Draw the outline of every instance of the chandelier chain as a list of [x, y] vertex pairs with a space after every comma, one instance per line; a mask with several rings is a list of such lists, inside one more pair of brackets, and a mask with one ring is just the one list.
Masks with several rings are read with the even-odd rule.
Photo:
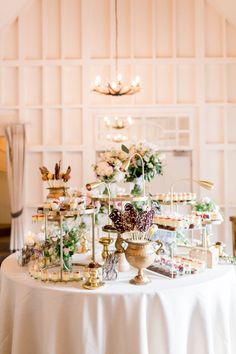
[[115, 0], [115, 65], [116, 77], [118, 74], [118, 7], [117, 0]]
[[138, 76], [130, 83], [132, 84], [125, 84], [122, 79], [122, 75], [118, 72], [118, 38], [119, 40], [118, 31], [119, 30], [118, 23], [118, 0], [114, 0], [115, 18], [115, 59], [115, 67], [116, 81], [110, 82], [108, 81], [104, 84], [102, 84], [100, 75], [99, 74], [96, 78], [95, 83], [92, 89], [95, 92], [105, 95], [115, 96], [132, 95], [138, 92], [140, 92], [141, 87], [140, 82], [140, 77]]

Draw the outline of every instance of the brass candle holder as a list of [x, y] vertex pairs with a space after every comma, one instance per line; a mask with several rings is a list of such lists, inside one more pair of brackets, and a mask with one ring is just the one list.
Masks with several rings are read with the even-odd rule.
[[100, 265], [96, 263], [92, 262], [91, 262], [88, 267], [87, 269], [88, 277], [86, 281], [83, 285], [83, 288], [90, 290], [95, 290], [105, 285], [105, 282], [102, 281], [99, 276], [99, 272], [101, 269]]
[[[108, 193], [108, 227], [110, 222], [109, 216], [111, 211], [110, 203], [111, 205], [111, 196], [109, 187], [107, 183], [103, 181], [94, 181], [96, 182], [87, 183], [86, 186], [87, 190], [89, 191], [93, 190], [97, 188], [103, 184], [106, 186]], [[101, 243], [103, 246], [102, 258], [105, 260], [107, 257], [109, 253], [108, 247], [112, 242], [113, 241], [110, 237], [109, 233], [108, 232], [108, 237], [104, 237], [100, 238], [99, 243]], [[93, 242], [93, 254], [95, 254], [94, 245], [94, 239]], [[94, 261], [94, 256], [93, 259]]]
[[[95, 290], [101, 287], [105, 284], [100, 278], [99, 275], [100, 270], [101, 272], [101, 265], [98, 264], [95, 260], [95, 231], [94, 233], [95, 225], [95, 218], [93, 218], [92, 228], [93, 232], [92, 243], [92, 261], [89, 265], [87, 269], [88, 277], [86, 281], [83, 285], [83, 288], [90, 290]], [[109, 202], [108, 209], [110, 214], [110, 191], [108, 186], [105, 182], [101, 181], [97, 181], [90, 183], [86, 184], [86, 187], [88, 191], [90, 191], [99, 187], [100, 185], [105, 184], [108, 190]], [[104, 250], [108, 253], [108, 250]]]
[[108, 236], [104, 236], [99, 239], [99, 243], [102, 244], [103, 248], [102, 255], [101, 253], [103, 260], [106, 260], [109, 254], [109, 246], [113, 241], [114, 240], [110, 237]]
[[121, 272], [128, 271], [130, 268], [129, 264], [126, 259], [123, 246], [123, 240], [120, 233], [118, 232], [114, 226], [110, 225], [106, 225], [102, 228], [103, 232], [114, 234], [118, 235], [117, 236], [115, 242], [115, 254], [118, 260], [118, 271]]

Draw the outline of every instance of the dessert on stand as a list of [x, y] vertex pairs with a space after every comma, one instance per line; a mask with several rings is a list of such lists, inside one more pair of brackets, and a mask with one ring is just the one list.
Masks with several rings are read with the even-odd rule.
[[[154, 222], [157, 226], [156, 237], [162, 241], [166, 249], [166, 254], [156, 259], [154, 264], [148, 268], [151, 270], [170, 277], [175, 277], [186, 274], [193, 274], [207, 268], [213, 268], [219, 261], [219, 251], [212, 242], [213, 231], [212, 230], [212, 225], [219, 225], [224, 221], [219, 208], [209, 197], [198, 201], [194, 193], [179, 193], [174, 197], [175, 192], [171, 196], [163, 193], [161, 199], [168, 195], [169, 200], [161, 201], [161, 210], [159, 214], [154, 216]], [[189, 214], [181, 213], [181, 206], [188, 202], [192, 210]], [[209, 181], [204, 181], [204, 185], [211, 185]], [[188, 200], [182, 197], [189, 195]], [[154, 199], [158, 199], [155, 195]], [[170, 202], [172, 199], [173, 203]]]
[[[90, 218], [91, 222], [92, 240], [92, 252], [91, 261], [88, 265], [88, 269], [93, 268], [93, 276], [96, 272], [95, 247], [95, 237], [94, 233], [95, 225], [95, 215], [97, 210], [90, 205], [86, 205], [86, 196], [76, 191], [69, 192], [69, 188], [64, 185], [70, 178], [71, 169], [68, 167], [65, 173], [61, 172], [61, 162], [55, 164], [54, 173], [52, 173], [44, 166], [39, 168], [42, 175], [42, 180], [48, 182], [49, 190], [46, 201], [37, 209], [37, 213], [31, 217], [33, 221], [43, 223], [44, 240], [40, 242], [33, 242], [29, 243], [23, 248], [20, 260], [23, 265], [29, 261], [29, 272], [32, 277], [44, 281], [51, 281], [55, 282], [62, 281], [66, 282], [71, 281], [78, 281], [83, 279], [83, 270], [79, 264], [72, 264], [72, 256], [76, 253], [85, 253], [88, 249], [86, 235], [86, 227], [85, 218]], [[97, 286], [103, 285], [96, 281]], [[80, 240], [80, 246], [77, 245]]]
[[[44, 203], [38, 207], [37, 212], [32, 216], [32, 220], [42, 226], [40, 241], [34, 240], [31, 235], [21, 253], [20, 261], [22, 265], [28, 264], [30, 275], [34, 278], [43, 281], [61, 282], [81, 281], [82, 287], [90, 290], [97, 289], [104, 285], [106, 281], [119, 279], [119, 272], [125, 272], [132, 267], [138, 270], [137, 275], [130, 280], [130, 284], [139, 285], [148, 284], [150, 280], [146, 274], [145, 269], [153, 274], [174, 278], [198, 273], [219, 263], [219, 257], [226, 262], [226, 255], [223, 250], [223, 245], [212, 242], [213, 229], [211, 225], [218, 225], [224, 221], [219, 208], [211, 199], [207, 198], [199, 201], [195, 193], [185, 192], [174, 193], [172, 188], [170, 192], [147, 195], [145, 183], [145, 155], [139, 150], [129, 150], [124, 146], [121, 154], [113, 151], [104, 155], [104, 161], [94, 167], [96, 174], [102, 178], [86, 185], [87, 190], [92, 193], [89, 196], [74, 189], [67, 187], [71, 172], [70, 165], [64, 173], [61, 169], [61, 162], [56, 163], [52, 173], [44, 166], [40, 168], [42, 178], [48, 185], [48, 194]], [[133, 173], [141, 170], [142, 192], [137, 194], [111, 192], [111, 179], [113, 184], [117, 183], [114, 177], [123, 173], [123, 177], [130, 167]], [[96, 225], [101, 205], [104, 209], [106, 217]], [[200, 185], [209, 187], [214, 185], [208, 181], [200, 181]], [[103, 194], [95, 193], [102, 184], [105, 188]], [[102, 234], [97, 240], [95, 236], [95, 229], [99, 229]], [[86, 254], [82, 262], [76, 257], [80, 254]], [[90, 228], [91, 234], [91, 246], [87, 237]], [[96, 252], [100, 252], [99, 261], [96, 260]], [[90, 259], [85, 260], [91, 249]], [[228, 264], [233, 262], [227, 258]]]

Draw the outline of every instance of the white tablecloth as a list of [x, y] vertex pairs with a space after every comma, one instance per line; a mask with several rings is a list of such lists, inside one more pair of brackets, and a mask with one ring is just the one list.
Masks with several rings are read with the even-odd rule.
[[129, 284], [128, 280], [132, 277], [132, 272], [119, 275], [119, 280], [107, 283], [105, 287], [95, 291], [84, 290], [79, 283], [61, 284], [42, 283], [34, 280], [29, 277], [26, 269], [18, 266], [14, 255], [9, 257], [3, 262], [1, 270], [0, 317], [0, 354], [7, 354], [187, 354], [236, 354], [236, 277], [235, 266], [219, 266], [215, 269], [204, 273], [173, 280], [151, 274], [152, 283], [145, 286], [136, 286]]

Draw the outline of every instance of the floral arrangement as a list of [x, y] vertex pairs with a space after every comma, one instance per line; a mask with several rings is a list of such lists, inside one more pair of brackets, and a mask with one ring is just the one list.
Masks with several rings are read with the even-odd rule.
[[195, 206], [195, 210], [199, 212], [218, 212], [220, 208], [219, 207], [215, 202], [208, 197], [204, 197], [199, 201], [196, 202]]
[[100, 154], [100, 159], [93, 167], [97, 178], [102, 181], [107, 182], [118, 182], [124, 179], [124, 174], [121, 170], [122, 163], [126, 160], [127, 160], [128, 156], [124, 151], [112, 149], [111, 151], [108, 151]]
[[[76, 252], [77, 248], [77, 244], [81, 236], [81, 231], [85, 228], [83, 227], [84, 223], [82, 223], [78, 229], [78, 227], [74, 227], [69, 230], [67, 227], [64, 227], [65, 236], [63, 238], [63, 254], [64, 268], [67, 270], [71, 269], [70, 268], [70, 260], [74, 253]], [[55, 245], [55, 253], [60, 259], [61, 253], [60, 242], [60, 238], [57, 238]]]
[[138, 155], [142, 157], [144, 165], [144, 176], [145, 180], [149, 182], [157, 175], [163, 175], [163, 166], [162, 161], [165, 156], [157, 151], [157, 147], [151, 144], [144, 143], [132, 144], [129, 149], [124, 145], [122, 145], [122, 150], [128, 154], [131, 159], [130, 164], [124, 178], [125, 182], [136, 182], [132, 190], [131, 189], [131, 194], [136, 195], [140, 195], [142, 192], [142, 185], [141, 181], [142, 171], [142, 161]]
[[[140, 178], [142, 175], [142, 161], [139, 156], [133, 154], [138, 154], [142, 157], [144, 164], [144, 176], [145, 180], [149, 182], [157, 175], [163, 174], [163, 166], [162, 162], [164, 155], [159, 153], [155, 145], [144, 143], [140, 143], [136, 144], [132, 144], [129, 148], [124, 145], [122, 145], [120, 149], [113, 149], [110, 151], [105, 152], [100, 155], [100, 159], [93, 167], [97, 178], [102, 181], [109, 183], [110, 182], [118, 182], [122, 181], [127, 182], [135, 182], [135, 186], [131, 193], [134, 194], [140, 194], [141, 192]], [[127, 171], [122, 172], [122, 165], [131, 158], [129, 167]]]
[[220, 241], [217, 241], [214, 246], [214, 247], [218, 248], [219, 252], [219, 264], [231, 264], [236, 265], [236, 257], [228, 255], [225, 251], [225, 244]]
[[[22, 265], [27, 264], [31, 259], [38, 260], [47, 260], [51, 264], [58, 264], [61, 255], [60, 240], [60, 229], [52, 230], [48, 234], [47, 240], [42, 242], [38, 242], [35, 240], [32, 244], [24, 246], [21, 253], [21, 261]], [[69, 271], [70, 267], [70, 261], [72, 256], [77, 250], [77, 244], [80, 239], [83, 235], [86, 229], [86, 225], [83, 221], [80, 224], [69, 228], [69, 225], [63, 225], [63, 233], [64, 231], [63, 240], [63, 255], [64, 269]]]
[[199, 201], [196, 202], [195, 207], [195, 213], [196, 211], [197, 215], [200, 215], [202, 219], [208, 219], [212, 221], [218, 222], [222, 222], [223, 220], [223, 216], [219, 206], [212, 200], [208, 197], [204, 197]]
[[[163, 174], [163, 169], [162, 160], [164, 159], [164, 155], [159, 153], [154, 145], [146, 143], [139, 143], [131, 145], [129, 149], [126, 146], [122, 145], [122, 150], [127, 153], [130, 157], [135, 154], [139, 154], [143, 158], [144, 166], [144, 176], [145, 180], [149, 182], [157, 175]], [[125, 181], [132, 182], [138, 178], [142, 175], [142, 162], [140, 158], [136, 155], [131, 158], [130, 165], [126, 174], [125, 175]]]

